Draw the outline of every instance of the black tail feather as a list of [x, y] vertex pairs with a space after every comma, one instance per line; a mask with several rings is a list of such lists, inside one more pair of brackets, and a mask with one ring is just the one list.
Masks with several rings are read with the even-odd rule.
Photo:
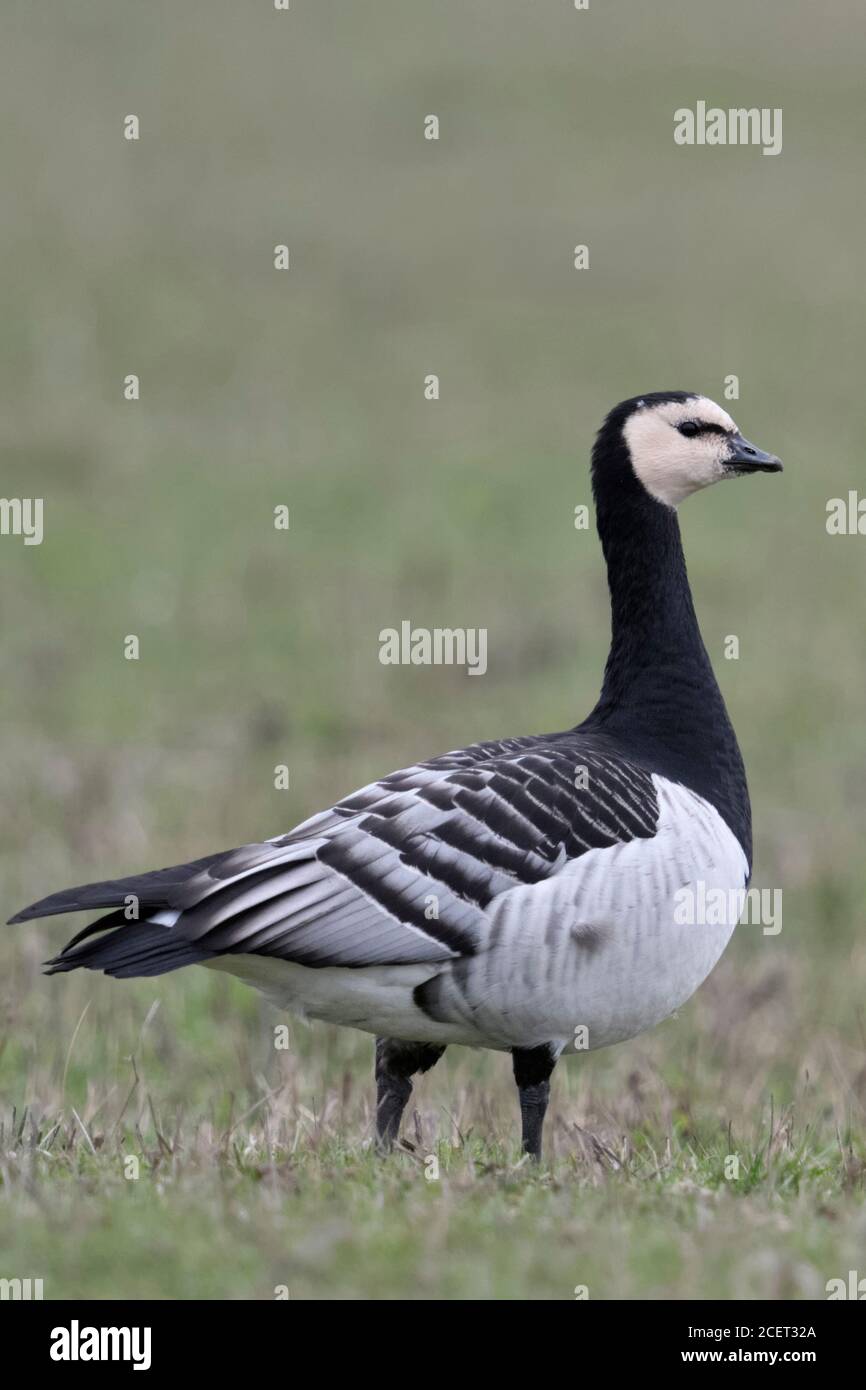
[[[103, 972], [116, 978], [152, 976], [170, 972], [186, 965], [211, 960], [218, 954], [174, 932], [171, 928], [147, 922], [118, 922], [116, 913], [87, 927], [74, 938], [59, 955], [46, 963], [46, 974], [67, 972], [82, 967]], [[95, 940], [83, 939], [112, 926], [116, 928]]]
[[55, 893], [27, 907], [9, 919], [10, 924], [68, 912], [122, 906], [126, 898], [133, 897], [138, 900], [140, 916], [170, 905], [173, 892], [195, 874], [211, 866], [234, 851], [224, 851], [191, 862], [125, 878], [82, 885]]
[[63, 953], [68, 953], [81, 942], [97, 933], [122, 925], [129, 920], [125, 915], [124, 908], [118, 910], [98, 919], [83, 928], [73, 936], [63, 949]]

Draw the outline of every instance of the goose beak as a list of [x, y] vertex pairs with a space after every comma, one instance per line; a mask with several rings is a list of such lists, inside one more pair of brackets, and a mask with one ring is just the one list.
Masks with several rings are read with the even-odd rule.
[[766, 472], [780, 472], [783, 468], [781, 460], [773, 454], [765, 452], [752, 444], [738, 433], [729, 438], [730, 452], [723, 461], [726, 472], [738, 475], [761, 471]]

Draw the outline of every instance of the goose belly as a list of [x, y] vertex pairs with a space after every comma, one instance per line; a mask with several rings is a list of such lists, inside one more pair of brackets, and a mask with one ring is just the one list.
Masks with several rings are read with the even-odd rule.
[[431, 1018], [416, 1004], [416, 991], [444, 970], [442, 964], [380, 965], [353, 968], [334, 966], [313, 968], [293, 962], [251, 954], [226, 955], [206, 963], [206, 968], [227, 972], [260, 991], [271, 1004], [305, 1019], [329, 1022], [407, 1041], [485, 1045], [476, 1028], [457, 1020]]
[[[434, 1014], [472, 1025], [495, 1046], [530, 1046], [554, 1039], [570, 1050], [594, 1049], [633, 1037], [669, 1016], [691, 996], [715, 966], [736, 926], [749, 867], [739, 842], [713, 807], [685, 788], [654, 777], [659, 797], [660, 814], [656, 836], [586, 853], [545, 884], [521, 886], [497, 898], [491, 915], [488, 948], [422, 988]], [[699, 911], [710, 902], [712, 911]]]

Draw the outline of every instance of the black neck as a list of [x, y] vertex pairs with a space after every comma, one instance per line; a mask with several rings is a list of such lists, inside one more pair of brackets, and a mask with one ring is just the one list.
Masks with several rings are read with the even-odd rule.
[[623, 444], [627, 472], [622, 468], [623, 459], [606, 458], [602, 469], [597, 447], [594, 475], [598, 528], [607, 565], [612, 621], [611, 644], [599, 701], [584, 726], [613, 737], [656, 770], [688, 786], [714, 804], [739, 839], [749, 860], [751, 856], [750, 812], [744, 770], [738, 745], [698, 626], [687, 575], [676, 511], [652, 499], [634, 476]]

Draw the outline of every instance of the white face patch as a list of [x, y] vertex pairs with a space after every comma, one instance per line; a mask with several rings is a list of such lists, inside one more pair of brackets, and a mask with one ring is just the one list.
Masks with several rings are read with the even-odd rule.
[[719, 427], [727, 434], [738, 431], [734, 421], [720, 406], [708, 398], [699, 396], [684, 402], [668, 402], [640, 408], [628, 418], [623, 433], [630, 453], [633, 470], [645, 488], [655, 499], [675, 508], [685, 497], [720, 480], [725, 474], [724, 461], [730, 451], [725, 435], [713, 431], [688, 437], [679, 433], [678, 426], [686, 421]]

